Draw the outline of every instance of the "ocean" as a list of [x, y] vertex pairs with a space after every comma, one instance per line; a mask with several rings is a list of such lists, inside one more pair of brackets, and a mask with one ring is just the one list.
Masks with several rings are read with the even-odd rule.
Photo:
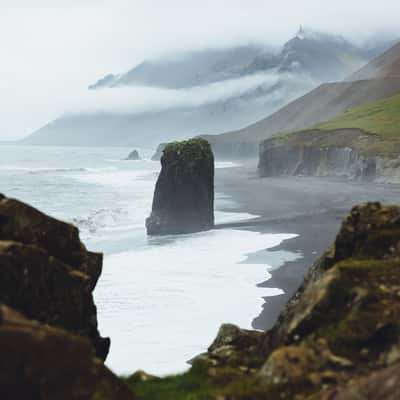
[[[28, 203], [57, 218], [73, 223], [79, 227], [82, 240], [90, 250], [104, 252], [103, 272], [95, 292], [95, 300], [98, 309], [99, 329], [102, 335], [111, 337], [111, 350], [106, 364], [118, 374], [128, 374], [140, 369], [152, 374], [162, 375], [180, 372], [188, 368], [187, 361], [205, 351], [215, 337], [221, 323], [230, 322], [250, 330], [252, 320], [260, 313], [265, 297], [283, 293], [279, 290], [256, 286], [269, 278], [270, 265], [245, 263], [247, 255], [275, 246], [296, 235], [284, 234], [266, 234], [240, 229], [223, 229], [187, 235], [151, 238], [146, 236], [144, 221], [150, 212], [154, 187], [160, 167], [158, 162], [150, 161], [152, 150], [140, 149], [141, 161], [123, 161], [132, 148], [96, 148], [17, 146], [0, 146], [0, 192]], [[216, 223], [240, 221], [255, 217], [249, 214], [233, 212], [221, 212], [233, 202], [216, 188]], [[215, 168], [231, 168], [233, 163], [217, 163]]]

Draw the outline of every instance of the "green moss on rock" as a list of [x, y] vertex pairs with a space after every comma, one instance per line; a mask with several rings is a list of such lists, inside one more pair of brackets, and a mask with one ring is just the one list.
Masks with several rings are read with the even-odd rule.
[[207, 140], [200, 138], [194, 138], [189, 140], [183, 141], [178, 141], [172, 142], [166, 145], [163, 151], [163, 155], [166, 157], [170, 157], [172, 155], [181, 157], [188, 161], [192, 161], [202, 159], [207, 159], [213, 162], [213, 155], [210, 144]]
[[400, 379], [400, 339], [400, 208], [393, 206], [385, 207], [376, 202], [355, 207], [344, 221], [337, 237], [330, 249], [312, 266], [302, 286], [288, 304], [271, 332], [257, 334], [228, 325], [224, 326], [208, 352], [196, 359], [200, 362], [184, 375], [138, 382], [134, 379], [129, 380], [130, 386], [142, 394], [143, 399], [222, 400], [332, 399], [345, 400], [352, 398], [375, 399], [374, 395], [385, 392], [390, 400], [394, 400]]

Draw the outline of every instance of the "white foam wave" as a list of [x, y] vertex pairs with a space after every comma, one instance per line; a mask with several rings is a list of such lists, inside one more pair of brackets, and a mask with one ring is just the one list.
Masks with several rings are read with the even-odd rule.
[[225, 161], [225, 162], [220, 161], [216, 161], [215, 164], [215, 168], [220, 169], [227, 168], [231, 168], [240, 166], [241, 164], [234, 162]]
[[222, 322], [236, 323], [244, 328], [250, 328], [252, 319], [261, 309], [264, 296], [273, 296], [283, 292], [279, 289], [260, 288], [255, 285], [268, 279], [268, 265], [241, 264], [246, 254], [278, 245], [281, 241], [296, 235], [276, 235], [234, 230], [224, 230], [177, 237], [170, 237], [150, 240], [148, 245], [133, 252], [125, 252], [106, 257], [103, 274], [95, 294], [98, 306], [101, 332], [113, 337], [112, 348], [107, 364], [118, 373], [129, 373], [141, 368], [151, 373], [162, 374], [178, 372], [187, 368], [186, 361], [205, 350], [214, 337]]
[[0, 165], [0, 170], [7, 171], [18, 171], [32, 173], [32, 174], [39, 173], [72, 173], [77, 172], [81, 173], [86, 172], [98, 172], [98, 173], [110, 171], [115, 171], [118, 169], [115, 167], [87, 168], [83, 167], [64, 168], [52, 167], [33, 167], [27, 166], [27, 167], [11, 165]]

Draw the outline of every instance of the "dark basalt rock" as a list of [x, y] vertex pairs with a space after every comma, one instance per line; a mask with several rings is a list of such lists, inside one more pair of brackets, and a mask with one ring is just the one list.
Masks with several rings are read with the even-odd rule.
[[146, 221], [146, 227], [149, 235], [181, 234], [207, 230], [213, 227], [214, 223], [214, 157], [209, 143], [202, 139], [192, 139], [188, 141], [171, 143], [165, 147], [161, 161], [162, 168], [156, 185], [151, 215]]
[[131, 160], [136, 161], [141, 159], [138, 151], [137, 150], [133, 150], [128, 156], [126, 159], [127, 160]]
[[101, 338], [97, 328], [97, 313], [92, 294], [102, 269], [102, 255], [88, 252], [80, 240], [78, 229], [71, 225], [52, 218], [21, 202], [1, 196], [0, 201], [0, 301], [22, 313], [28, 318], [57, 327], [65, 329], [75, 334], [87, 337], [92, 343], [98, 357], [104, 360], [108, 353], [110, 342], [109, 338]]
[[98, 371], [98, 367], [95, 362], [94, 351], [88, 340], [59, 329], [50, 327], [27, 319], [17, 312], [1, 304], [0, 309], [0, 399], [69, 400], [90, 400], [95, 391]]
[[72, 334], [67, 331], [45, 325], [33, 320], [29, 320], [16, 311], [0, 303], [0, 399], [5, 400], [90, 400], [98, 399], [135, 400], [134, 396], [124, 384], [95, 357], [94, 349], [86, 338]]

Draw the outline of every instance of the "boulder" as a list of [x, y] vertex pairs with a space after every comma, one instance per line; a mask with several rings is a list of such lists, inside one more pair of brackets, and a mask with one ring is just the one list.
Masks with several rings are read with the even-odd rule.
[[214, 367], [222, 367], [239, 368], [247, 371], [251, 371], [262, 363], [263, 359], [259, 350], [262, 344], [264, 337], [264, 332], [245, 330], [231, 324], [223, 324], [219, 330], [217, 337], [208, 349], [208, 351], [194, 358], [190, 363], [202, 362]]
[[141, 159], [138, 151], [137, 150], [133, 150], [128, 156], [126, 159], [127, 160], [132, 160], [134, 161], [139, 160]]
[[97, 312], [92, 293], [102, 270], [102, 254], [88, 252], [80, 240], [78, 229], [71, 225], [52, 218], [21, 202], [1, 196], [0, 201], [0, 301], [24, 314], [27, 318], [67, 330], [75, 334], [87, 337], [93, 345], [98, 357], [104, 360], [108, 353], [110, 342], [109, 338], [101, 338], [97, 328]]
[[149, 235], [182, 234], [208, 230], [214, 226], [214, 157], [209, 143], [203, 139], [192, 139], [187, 141], [170, 143], [165, 147], [161, 161], [162, 168], [156, 184], [151, 215], [146, 221], [146, 227]]

